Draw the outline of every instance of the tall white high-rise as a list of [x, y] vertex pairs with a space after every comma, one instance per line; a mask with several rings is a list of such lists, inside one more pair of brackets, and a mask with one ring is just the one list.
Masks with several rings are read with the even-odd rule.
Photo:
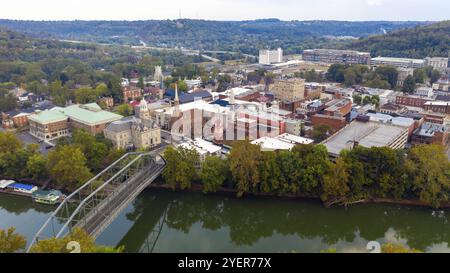
[[278, 50], [260, 50], [259, 55], [259, 64], [268, 65], [275, 63], [279, 63], [283, 62], [283, 50], [280, 48], [276, 49]]
[[156, 81], [162, 82], [164, 80], [164, 76], [163, 75], [161, 66], [155, 66], [154, 79]]

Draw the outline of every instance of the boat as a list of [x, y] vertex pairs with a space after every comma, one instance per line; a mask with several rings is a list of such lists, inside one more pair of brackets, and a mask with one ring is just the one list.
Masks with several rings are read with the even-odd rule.
[[64, 198], [65, 197], [60, 191], [54, 190], [47, 191], [43, 190], [38, 190], [33, 193], [32, 198], [34, 202], [42, 204], [50, 205], [54, 205], [60, 203]]

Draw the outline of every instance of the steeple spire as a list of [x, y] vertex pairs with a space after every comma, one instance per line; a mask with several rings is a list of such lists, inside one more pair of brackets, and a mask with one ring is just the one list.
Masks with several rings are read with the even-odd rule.
[[175, 93], [174, 104], [175, 108], [174, 115], [175, 117], [179, 117], [181, 113], [180, 109], [180, 105], [178, 93], [178, 87], [176, 82], [175, 85]]
[[176, 82], [175, 85], [175, 96], [174, 101], [175, 105], [179, 105], [179, 99], [178, 90], [178, 86]]

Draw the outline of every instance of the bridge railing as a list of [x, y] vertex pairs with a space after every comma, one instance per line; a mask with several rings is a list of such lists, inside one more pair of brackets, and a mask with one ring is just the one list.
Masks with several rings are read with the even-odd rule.
[[[122, 192], [133, 180], [132, 178], [144, 173], [146, 169], [152, 168], [154, 166], [160, 166], [165, 164], [164, 159], [152, 153], [127, 153], [107, 168], [95, 176], [74, 192], [68, 196], [63, 201], [39, 230], [32, 240], [27, 251], [30, 251], [32, 246], [40, 240], [53, 237], [60, 238], [64, 236], [74, 227], [83, 227], [97, 213], [101, 213], [105, 206], [111, 205], [109, 201]], [[161, 161], [156, 162], [155, 157]]]

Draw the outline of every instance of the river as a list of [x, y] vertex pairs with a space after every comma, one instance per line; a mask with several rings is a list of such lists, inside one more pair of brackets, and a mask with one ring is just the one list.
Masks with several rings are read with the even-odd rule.
[[[242, 199], [221, 195], [205, 195], [198, 193], [177, 192], [149, 189], [144, 192], [129, 206], [118, 217], [96, 241], [100, 244], [115, 246], [120, 245], [124, 246], [126, 252], [297, 252], [318, 252], [333, 247], [339, 252], [366, 252], [367, 241], [390, 242], [400, 243], [427, 252], [450, 252], [448, 244], [450, 240], [450, 210], [436, 210], [424, 208], [376, 204], [366, 204], [356, 205], [346, 209], [340, 207], [325, 209], [320, 202], [289, 199], [263, 198], [250, 198]], [[18, 232], [25, 235], [29, 240], [51, 213], [52, 207], [36, 205], [26, 198], [1, 194], [0, 199], [0, 230], [14, 225]]]

